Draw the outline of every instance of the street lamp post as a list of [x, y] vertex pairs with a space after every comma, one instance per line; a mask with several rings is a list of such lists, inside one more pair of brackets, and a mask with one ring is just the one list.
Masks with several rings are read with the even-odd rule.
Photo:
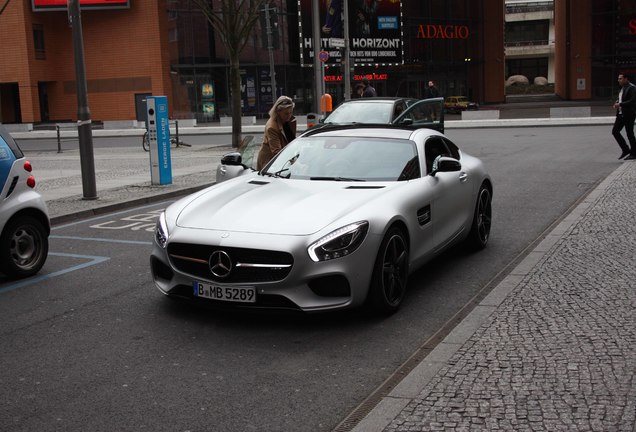
[[270, 13], [276, 13], [276, 8], [272, 8], [268, 5], [264, 8], [266, 27], [268, 48], [270, 68], [270, 77], [272, 89], [272, 96], [273, 98], [272, 103], [276, 102], [277, 96], [277, 87], [275, 69], [274, 65], [273, 46], [273, 39], [272, 35], [273, 31]]
[[88, 200], [97, 199], [95, 176], [95, 171], [90, 110], [88, 105], [87, 88], [85, 68], [83, 40], [80, 8], [79, 4], [79, 0], [68, 0], [68, 9], [69, 23], [72, 28], [73, 43], [75, 64], [78, 111], [78, 130], [81, 171], [82, 175], [83, 199]]
[[315, 92], [316, 97], [314, 100], [314, 108], [316, 113], [321, 112], [321, 101], [323, 86], [322, 65], [319, 59], [319, 52], [322, 50], [321, 43], [319, 13], [319, 5], [318, 0], [312, 0], [312, 13], [313, 35], [313, 62], [314, 70]]

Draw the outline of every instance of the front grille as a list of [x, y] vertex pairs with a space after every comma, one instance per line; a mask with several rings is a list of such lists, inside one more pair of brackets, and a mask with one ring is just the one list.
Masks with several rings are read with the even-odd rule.
[[[197, 279], [210, 280], [222, 283], [243, 283], [274, 282], [282, 280], [290, 273], [293, 263], [293, 258], [291, 254], [284, 252], [267, 250], [225, 247], [178, 243], [170, 243], [168, 247], [168, 254], [172, 264], [178, 271], [192, 276]], [[225, 252], [230, 258], [232, 263], [232, 269], [226, 277], [219, 277], [213, 274], [209, 264], [210, 256], [217, 251]]]

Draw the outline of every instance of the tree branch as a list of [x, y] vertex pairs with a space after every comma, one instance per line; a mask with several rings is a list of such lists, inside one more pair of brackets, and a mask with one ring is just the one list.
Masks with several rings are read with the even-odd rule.
[[12, 0], [6, 0], [4, 4], [0, 10], [0, 15], [2, 14], [10, 2]]

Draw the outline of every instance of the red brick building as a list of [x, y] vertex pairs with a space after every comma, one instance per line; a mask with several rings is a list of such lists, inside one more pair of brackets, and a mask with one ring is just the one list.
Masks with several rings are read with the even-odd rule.
[[[132, 0], [130, 9], [82, 10], [82, 18], [87, 84], [92, 118], [102, 120], [135, 119], [135, 95], [171, 95], [167, 35], [166, 2], [162, 0]], [[0, 51], [2, 55], [0, 66], [0, 119], [5, 123], [31, 123], [77, 119], [77, 105], [72, 30], [69, 25], [67, 11], [33, 12], [31, 0], [12, 0], [0, 18]]]

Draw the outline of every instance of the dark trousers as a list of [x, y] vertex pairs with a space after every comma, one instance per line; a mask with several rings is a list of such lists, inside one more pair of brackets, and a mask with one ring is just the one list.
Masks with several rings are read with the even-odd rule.
[[[628, 152], [632, 155], [636, 156], [636, 138], [634, 134], [634, 125], [636, 118], [634, 115], [617, 114], [615, 122], [612, 130], [612, 134], [615, 138], [623, 152]], [[621, 134], [623, 127], [625, 130], [630, 145], [629, 147]]]

